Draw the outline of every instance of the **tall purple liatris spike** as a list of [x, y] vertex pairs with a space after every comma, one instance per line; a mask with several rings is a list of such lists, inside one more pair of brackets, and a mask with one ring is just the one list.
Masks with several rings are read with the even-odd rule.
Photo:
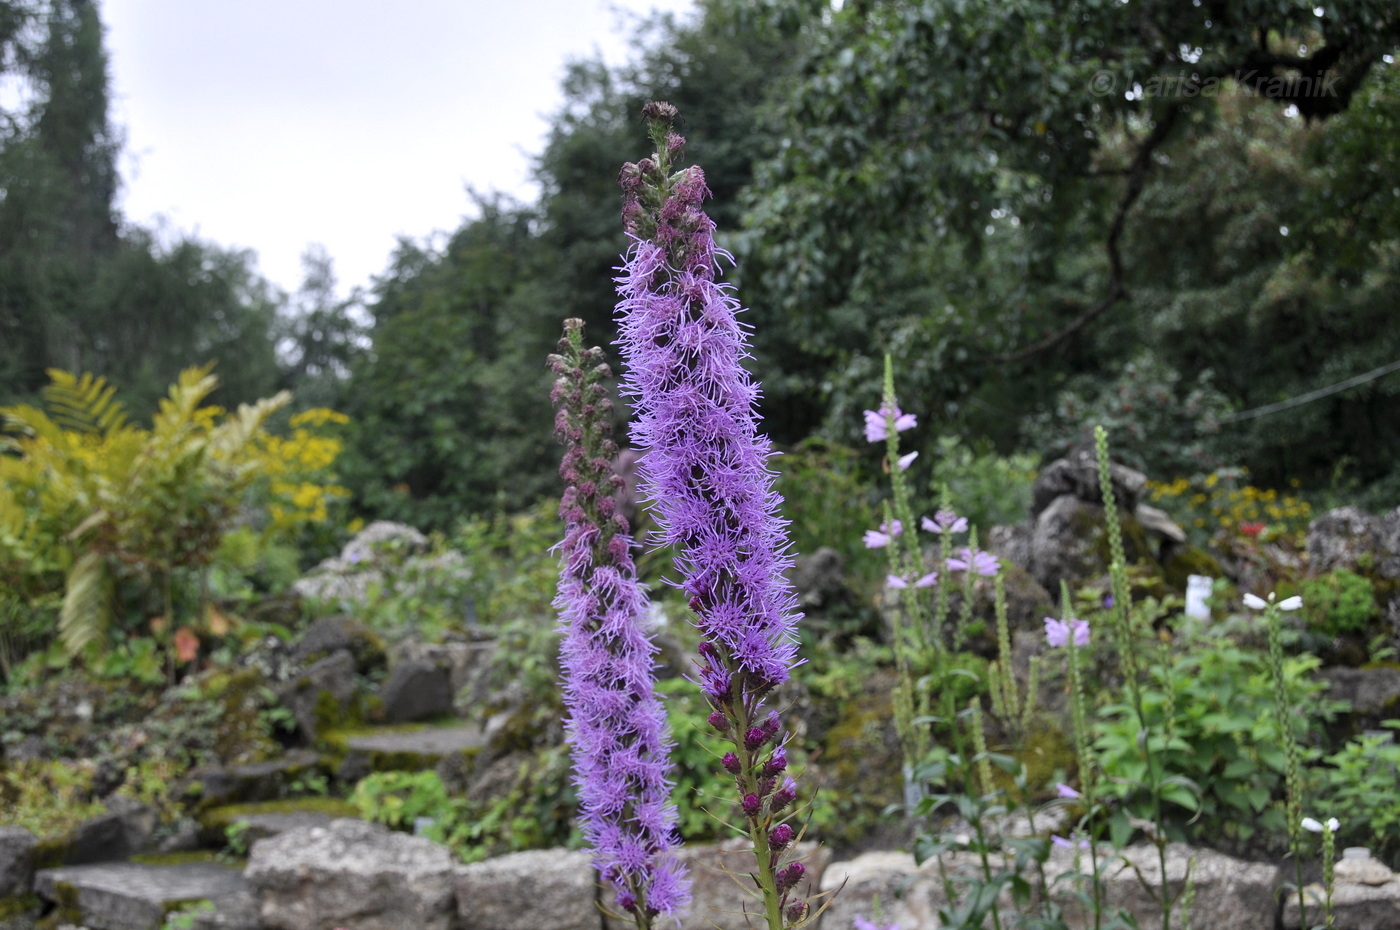
[[780, 719], [763, 705], [765, 696], [788, 678], [796, 657], [796, 597], [783, 571], [792, 564], [768, 460], [770, 445], [758, 432], [755, 404], [759, 392], [740, 362], [749, 354], [732, 291], [718, 282], [713, 223], [700, 208], [708, 191], [698, 166], [671, 173], [683, 140], [670, 129], [677, 112], [668, 104], [652, 103], [644, 111], [657, 152], [649, 158], [623, 167], [624, 223], [633, 241], [618, 279], [620, 343], [628, 367], [623, 387], [635, 410], [632, 443], [646, 451], [639, 466], [643, 488], [653, 503], [664, 540], [678, 549], [677, 562], [702, 638], [696, 678], [712, 709], [709, 724], [732, 743], [722, 765], [733, 777], [759, 867], [755, 873], [770, 930], [799, 925], [809, 910], [776, 880], [788, 843], [774, 844], [783, 808], [791, 801], [790, 780], [779, 782], [784, 741]]
[[566, 483], [560, 510], [565, 527], [556, 607], [560, 613], [564, 636], [561, 647], [567, 737], [571, 746], [584, 834], [602, 879], [616, 890], [618, 907], [628, 912], [642, 930], [659, 914], [671, 914], [690, 901], [689, 881], [676, 858], [676, 809], [668, 800], [670, 789], [669, 737], [664, 710], [654, 691], [655, 646], [643, 630], [647, 602], [635, 571], [626, 521], [616, 510], [613, 495], [620, 483], [610, 464], [617, 451], [609, 436], [611, 403], [601, 382], [611, 376], [598, 348], [582, 349], [582, 320], [565, 321], [565, 337], [549, 362], [558, 377], [552, 394], [557, 409], [555, 434], [568, 445], [560, 471]]

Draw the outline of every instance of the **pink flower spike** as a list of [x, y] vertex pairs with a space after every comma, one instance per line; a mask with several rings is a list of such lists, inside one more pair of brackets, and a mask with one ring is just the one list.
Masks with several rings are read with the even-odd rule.
[[896, 462], [900, 470], [904, 471], [908, 469], [919, 454], [917, 450], [900, 457]]
[[896, 575], [890, 574], [886, 578], [887, 587], [895, 589], [903, 589], [909, 587], [906, 580]]
[[939, 510], [932, 519], [924, 517], [921, 524], [926, 531], [940, 534], [944, 532], [953, 533], [965, 532], [968, 528], [968, 521], [949, 510]]
[[974, 551], [964, 547], [961, 551], [961, 557], [949, 558], [946, 563], [950, 570], [963, 571], [972, 571], [979, 575], [988, 577], [996, 575], [999, 568], [999, 563], [995, 556], [980, 550]]
[[918, 588], [924, 588], [931, 587], [937, 583], [938, 574], [935, 570], [921, 577], [914, 582], [914, 586]]
[[[865, 434], [868, 442], [878, 442], [888, 439], [888, 430], [889, 408], [883, 406], [877, 411], [868, 410], [864, 411], [865, 426]], [[905, 414], [896, 406], [893, 410], [894, 424], [896, 432], [902, 432], [917, 426], [916, 414]]]

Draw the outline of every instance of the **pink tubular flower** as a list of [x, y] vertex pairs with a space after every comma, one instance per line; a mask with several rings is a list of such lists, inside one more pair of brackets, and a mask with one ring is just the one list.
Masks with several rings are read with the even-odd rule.
[[1074, 643], [1077, 647], [1088, 646], [1090, 639], [1090, 628], [1087, 621], [1072, 618], [1067, 622], [1047, 616], [1044, 620], [1046, 640], [1049, 646], [1059, 648], [1066, 647], [1069, 643], [1072, 635]]
[[1064, 799], [1078, 799], [1080, 796], [1080, 792], [1065, 783], [1057, 783], [1057, 793], [1059, 798]]
[[616, 510], [612, 496], [620, 482], [609, 464], [617, 450], [608, 435], [610, 403], [601, 381], [610, 376], [599, 349], [583, 350], [580, 319], [565, 321], [566, 338], [549, 362], [559, 377], [554, 389], [557, 433], [568, 447], [560, 470], [568, 483], [559, 508], [565, 527], [556, 605], [563, 627], [561, 654], [567, 737], [571, 748], [583, 832], [600, 876], [616, 890], [618, 905], [625, 910], [641, 909], [648, 914], [671, 913], [689, 901], [688, 880], [673, 851], [677, 845], [675, 804], [670, 803], [670, 742], [665, 713], [655, 692], [653, 670], [657, 648], [645, 632], [646, 596], [636, 577], [626, 521]]
[[[793, 563], [769, 461], [771, 443], [759, 433], [755, 407], [759, 392], [742, 363], [750, 354], [733, 291], [716, 281], [718, 252], [713, 239], [714, 224], [700, 207], [709, 190], [698, 166], [674, 172], [670, 162], [681, 150], [669, 127], [677, 114], [670, 104], [652, 103], [644, 111], [657, 151], [652, 157], [623, 168], [624, 218], [632, 242], [617, 280], [619, 343], [628, 366], [623, 390], [634, 410], [632, 442], [644, 451], [639, 467], [642, 488], [652, 501], [663, 543], [676, 547], [676, 563], [702, 640], [696, 674], [712, 712], [728, 722], [716, 732], [730, 742], [739, 770], [732, 774], [765, 889], [774, 888], [784, 852], [769, 850], [769, 841], [780, 820], [778, 778], [763, 775], [785, 742], [779, 717], [765, 707], [765, 696], [788, 679], [796, 660], [797, 599], [785, 572]], [[777, 905], [789, 909], [799, 904], [783, 895]]]
[[941, 534], [945, 532], [952, 533], [958, 533], [965, 532], [968, 528], [968, 521], [949, 510], [938, 510], [933, 518], [926, 517], [922, 518], [921, 525], [924, 530], [933, 533]]
[[995, 556], [980, 550], [974, 551], [968, 548], [963, 548], [958, 557], [949, 558], [946, 565], [950, 570], [961, 571], [971, 571], [979, 575], [988, 577], [996, 575], [999, 568], [999, 563]]
[[901, 534], [903, 530], [901, 522], [894, 519], [891, 523], [882, 524], [878, 531], [871, 530], [864, 533], [864, 543], [867, 548], [881, 548], [887, 546], [893, 539]]
[[919, 455], [919, 451], [914, 451], [898, 457], [897, 464], [901, 472], [909, 469], [913, 462]]
[[[888, 421], [890, 413], [889, 408], [882, 406], [878, 411], [868, 410], [864, 411], [865, 433], [867, 441], [872, 443], [886, 440], [888, 436]], [[896, 406], [893, 410], [895, 430], [901, 432], [914, 428], [917, 424], [916, 414], [905, 414]]]

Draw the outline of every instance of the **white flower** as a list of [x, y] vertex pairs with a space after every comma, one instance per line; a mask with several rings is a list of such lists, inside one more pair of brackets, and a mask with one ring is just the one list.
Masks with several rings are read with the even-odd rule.
[[1335, 833], [1340, 827], [1340, 823], [1336, 817], [1330, 818], [1324, 824], [1310, 817], [1304, 817], [1301, 822], [1301, 827], [1306, 830], [1316, 833], [1323, 832], [1324, 827], [1329, 831]]
[[[1253, 594], [1244, 594], [1243, 599], [1245, 606], [1255, 610], [1262, 610], [1275, 601], [1275, 595], [1272, 591], [1266, 600]], [[1294, 611], [1299, 609], [1304, 605], [1301, 597], [1295, 595], [1284, 600], [1278, 604], [1279, 609], [1285, 611]]]

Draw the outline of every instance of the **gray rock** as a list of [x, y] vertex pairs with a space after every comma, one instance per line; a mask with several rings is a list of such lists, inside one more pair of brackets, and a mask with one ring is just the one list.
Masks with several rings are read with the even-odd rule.
[[135, 850], [129, 843], [126, 820], [119, 813], [107, 813], [87, 820], [78, 825], [62, 858], [64, 865], [75, 865], [128, 859]]
[[450, 690], [459, 703], [474, 704], [482, 702], [489, 696], [491, 667], [498, 647], [497, 641], [489, 639], [468, 641], [458, 640], [429, 644], [413, 639], [408, 639], [394, 645], [392, 652], [391, 665], [417, 660], [426, 661], [448, 670]]
[[402, 662], [394, 666], [379, 692], [385, 721], [389, 723], [402, 723], [419, 721], [450, 714], [453, 709], [453, 693], [448, 670], [423, 658]]
[[844, 577], [844, 559], [834, 548], [822, 546], [810, 555], [798, 556], [788, 574], [797, 594], [799, 604], [804, 611], [820, 610], [829, 604], [841, 601], [848, 594]]
[[1307, 552], [1310, 572], [1319, 574], [1339, 568], [1356, 571], [1363, 556], [1369, 556], [1374, 567], [1379, 567], [1400, 555], [1400, 551], [1386, 551], [1392, 529], [1391, 522], [1397, 522], [1394, 513], [1384, 519], [1355, 507], [1344, 507], [1322, 514], [1310, 523], [1307, 534]]
[[[1207, 849], [1192, 849], [1182, 844], [1172, 844], [1167, 847], [1166, 870], [1170, 895], [1177, 896], [1185, 888], [1188, 866], [1194, 887], [1190, 918], [1192, 926], [1238, 930], [1271, 930], [1274, 924], [1276, 894], [1281, 882], [1280, 868], [1276, 865], [1243, 861]], [[1140, 930], [1162, 930], [1160, 905], [1143, 886], [1143, 880], [1160, 887], [1161, 871], [1156, 847], [1137, 845], [1121, 851], [1123, 861], [1109, 866], [1105, 875], [1105, 889], [1110, 905], [1128, 910], [1136, 916]], [[1051, 861], [1071, 864], [1069, 855], [1060, 855]], [[1173, 910], [1173, 926], [1179, 926], [1180, 910]]]
[[155, 809], [132, 798], [114, 793], [103, 801], [109, 812], [121, 818], [125, 832], [127, 847], [133, 852], [138, 852], [147, 847], [159, 823], [159, 815]]
[[328, 827], [293, 830], [254, 844], [245, 874], [260, 902], [262, 924], [270, 930], [398, 930], [409, 926], [417, 930], [449, 930], [456, 926], [453, 860], [448, 850], [428, 840], [391, 832], [380, 826], [356, 820], [334, 820]]
[[0, 826], [0, 898], [23, 895], [30, 893], [34, 869], [34, 853], [39, 841], [31, 832], [16, 826]]
[[[1332, 905], [1336, 930], [1393, 930], [1400, 925], [1400, 879], [1382, 884], [1336, 883], [1333, 890]], [[1317, 926], [1320, 922], [1324, 892], [1321, 886], [1316, 884], [1305, 887], [1308, 926]], [[1289, 895], [1284, 908], [1282, 926], [1288, 930], [1297, 930], [1300, 926], [1298, 902], [1296, 895]]]
[[347, 750], [369, 754], [378, 753], [407, 753], [424, 757], [425, 761], [434, 762], [450, 754], [476, 751], [485, 744], [486, 736], [479, 727], [469, 724], [452, 726], [437, 726], [403, 732], [388, 732], [384, 733], [364, 732], [349, 736], [346, 741]]
[[589, 852], [552, 849], [513, 853], [457, 868], [454, 883], [457, 911], [463, 926], [478, 930], [598, 930], [601, 918], [595, 899], [598, 890]]
[[830, 907], [822, 916], [821, 926], [845, 929], [854, 926], [856, 917], [875, 919], [877, 898], [881, 917], [885, 924], [894, 923], [903, 930], [934, 930], [940, 926], [937, 916], [938, 909], [947, 904], [936, 863], [932, 860], [918, 868], [909, 853], [876, 851], [863, 854], [852, 860], [832, 864], [825, 870], [819, 889], [829, 895]]
[[385, 667], [386, 661], [382, 639], [360, 621], [347, 615], [335, 615], [316, 619], [290, 646], [290, 656], [297, 663], [313, 662], [343, 650], [352, 654], [357, 672], [366, 673]]
[[315, 753], [307, 750], [295, 750], [279, 758], [259, 763], [223, 767], [215, 766], [201, 767], [191, 771], [186, 778], [190, 784], [199, 786], [199, 803], [202, 808], [237, 803], [276, 800], [288, 795], [293, 782], [300, 780], [309, 773], [320, 773], [321, 757]]
[[246, 824], [242, 829], [243, 840], [250, 848], [253, 843], [295, 830], [304, 830], [312, 828], [328, 828], [335, 818], [331, 814], [315, 811], [290, 811], [278, 813], [241, 813], [232, 818], [232, 824]]
[[[1035, 519], [1058, 498], [1068, 496], [1087, 503], [1102, 504], [1096, 458], [1092, 446], [1077, 449], [1064, 458], [1051, 462], [1038, 473], [1032, 489], [1031, 518]], [[1130, 513], [1137, 508], [1146, 486], [1146, 477], [1143, 473], [1111, 461], [1109, 471], [1116, 504], [1120, 509]]]
[[72, 889], [76, 894], [76, 905], [84, 924], [94, 930], [159, 930], [168, 910], [181, 903], [208, 900], [217, 903], [248, 889], [241, 874], [234, 869], [209, 863], [161, 866], [126, 863], [108, 863], [41, 870], [35, 878], [35, 891], [45, 899], [57, 903], [68, 896], [63, 889]]
[[322, 702], [322, 695], [329, 695], [340, 714], [347, 715], [355, 695], [356, 683], [355, 679], [356, 663], [349, 650], [339, 650], [319, 660], [278, 688], [278, 696], [281, 703], [291, 710], [303, 738], [312, 743], [318, 738], [317, 709]]
[[[761, 905], [752, 895], [753, 881], [748, 877], [754, 862], [751, 844], [747, 840], [735, 839], [718, 844], [688, 845], [680, 850], [679, 857], [690, 873], [693, 890], [693, 903], [688, 913], [681, 915], [681, 930], [746, 930], [763, 924]], [[796, 895], [809, 896], [813, 888], [819, 887], [825, 870], [831, 858], [830, 850], [811, 842], [799, 844], [794, 855], [784, 860], [801, 859], [808, 872], [796, 890]], [[608, 930], [625, 930], [628, 924], [618, 921], [609, 921]]]
[[1033, 532], [1030, 524], [993, 526], [988, 532], [985, 548], [1004, 562], [1010, 562], [1028, 570], [1030, 565], [1031, 541]]
[[1348, 701], [1352, 713], [1361, 716], [1387, 715], [1394, 716], [1400, 693], [1400, 669], [1389, 667], [1364, 668], [1333, 667], [1320, 670], [1318, 674], [1328, 685], [1328, 698]]

